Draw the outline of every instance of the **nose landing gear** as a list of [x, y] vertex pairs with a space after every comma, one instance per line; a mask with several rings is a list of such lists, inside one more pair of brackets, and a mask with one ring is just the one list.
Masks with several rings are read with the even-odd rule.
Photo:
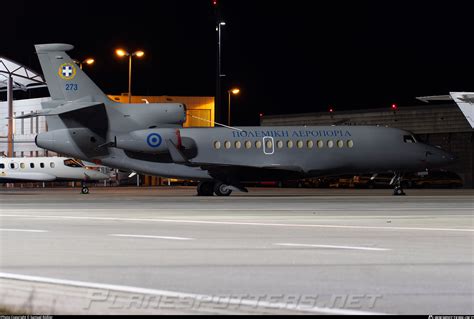
[[398, 172], [396, 172], [394, 177], [393, 177], [391, 182], [390, 185], [394, 185], [394, 190], [393, 195], [396, 196], [404, 196], [406, 195], [403, 189], [402, 184], [402, 173]]
[[81, 184], [81, 194], [89, 194], [89, 189], [84, 181], [82, 181]]

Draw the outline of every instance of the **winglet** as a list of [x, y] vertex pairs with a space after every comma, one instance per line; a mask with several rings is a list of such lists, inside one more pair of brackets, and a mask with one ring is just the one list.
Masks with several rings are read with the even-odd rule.
[[189, 163], [188, 160], [182, 152], [178, 148], [169, 138], [166, 142], [167, 143], [170, 155], [173, 161], [174, 162], [178, 164], [187, 164]]

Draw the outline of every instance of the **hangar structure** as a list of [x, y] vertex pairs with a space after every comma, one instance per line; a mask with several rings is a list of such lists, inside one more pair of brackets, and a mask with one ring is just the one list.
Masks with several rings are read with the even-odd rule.
[[399, 107], [395, 109], [385, 108], [359, 110], [280, 115], [266, 115], [261, 117], [260, 124], [265, 126], [314, 125], [374, 125], [394, 127], [411, 131], [421, 140], [430, 144], [439, 146], [457, 156], [457, 161], [445, 169], [457, 173], [463, 180], [464, 187], [474, 188], [474, 131], [455, 103], [449, 104]]
[[14, 124], [13, 115], [13, 91], [18, 90], [26, 91], [30, 89], [43, 87], [47, 86], [42, 76], [28, 68], [16, 62], [0, 56], [0, 92], [6, 92], [6, 97], [7, 103], [2, 109], [6, 108], [6, 114], [2, 118], [7, 118], [7, 123], [1, 126], [2, 130], [2, 138], [7, 140], [2, 142], [6, 143], [6, 150], [4, 154], [12, 157], [14, 153], [14, 143], [13, 138], [14, 134], [13, 130]]

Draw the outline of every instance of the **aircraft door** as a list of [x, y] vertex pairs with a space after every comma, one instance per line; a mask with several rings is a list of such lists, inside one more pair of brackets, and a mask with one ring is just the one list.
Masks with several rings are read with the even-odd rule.
[[273, 137], [265, 136], [267, 137], [263, 137], [263, 150], [265, 155], [270, 155], [274, 154], [274, 142]]

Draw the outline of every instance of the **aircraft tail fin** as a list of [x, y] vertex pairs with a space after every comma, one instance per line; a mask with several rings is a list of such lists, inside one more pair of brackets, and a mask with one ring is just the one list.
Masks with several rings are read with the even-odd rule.
[[107, 97], [93, 81], [86, 75], [66, 52], [75, 48], [71, 45], [67, 44], [37, 44], [35, 47], [48, 88], [52, 99], [57, 100], [73, 101], [87, 97], [91, 97], [93, 101], [103, 102]]

